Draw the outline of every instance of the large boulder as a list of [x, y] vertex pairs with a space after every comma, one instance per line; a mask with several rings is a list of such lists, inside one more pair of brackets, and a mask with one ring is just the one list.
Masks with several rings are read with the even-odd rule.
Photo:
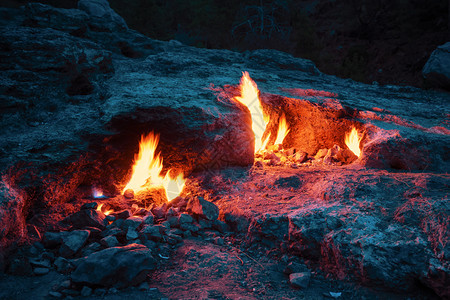
[[149, 271], [154, 270], [156, 266], [156, 262], [148, 248], [142, 245], [134, 244], [124, 246], [108, 248], [94, 253], [84, 258], [82, 258], [77, 267], [71, 276], [73, 282], [77, 284], [92, 285], [98, 285], [106, 287], [113, 287], [122, 288], [140, 283], [145, 279]]
[[431, 87], [440, 88], [450, 90], [450, 42], [448, 42], [443, 45], [439, 46], [434, 50], [429, 59], [425, 65], [422, 71], [423, 76], [426, 84]]
[[127, 25], [123, 18], [116, 13], [110, 6], [108, 0], [80, 0], [78, 3], [78, 8], [83, 11], [84, 11], [91, 17], [90, 22], [90, 26], [94, 26], [101, 30], [117, 31], [116, 30], [122, 31], [128, 29]]

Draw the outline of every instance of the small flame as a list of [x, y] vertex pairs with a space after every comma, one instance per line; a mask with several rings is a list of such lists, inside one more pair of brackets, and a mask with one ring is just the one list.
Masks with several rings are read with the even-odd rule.
[[280, 116], [279, 124], [275, 145], [280, 144], [282, 144], [285, 137], [286, 137], [290, 130], [285, 117], [284, 113]]
[[126, 190], [131, 189], [136, 193], [151, 188], [164, 188], [167, 199], [170, 201], [178, 196], [182, 192], [185, 182], [183, 174], [181, 173], [175, 178], [171, 176], [171, 170], [168, 171], [164, 177], [160, 174], [163, 167], [162, 163], [163, 161], [159, 154], [155, 155], [155, 153], [159, 140], [159, 135], [152, 132], [150, 132], [146, 137], [142, 136], [139, 146], [139, 152], [137, 156], [135, 156], [135, 161], [132, 170], [133, 170], [131, 179], [122, 191], [122, 195]]
[[236, 100], [247, 107], [250, 111], [252, 123], [252, 129], [254, 133], [255, 137], [255, 153], [265, 148], [267, 144], [268, 138], [267, 136], [263, 141], [263, 136], [267, 125], [269, 121], [269, 116], [264, 114], [259, 95], [259, 91], [256, 83], [252, 80], [247, 72], [243, 72], [243, 75], [240, 81], [240, 89], [241, 95], [234, 98]]
[[96, 187], [93, 187], [92, 190], [93, 197], [96, 199], [101, 198], [105, 198], [105, 197], [102, 190]]
[[150, 132], [146, 137], [142, 136], [139, 146], [139, 152], [137, 156], [135, 156], [135, 161], [132, 170], [132, 177], [128, 183], [122, 191], [122, 193], [129, 189], [133, 190], [136, 193], [146, 189], [146, 185], [150, 184], [150, 185], [154, 184], [158, 185], [160, 181], [159, 175], [162, 169], [162, 159], [160, 159], [159, 154], [155, 156], [155, 151], [159, 141], [159, 135], [152, 132]]
[[360, 147], [360, 143], [362, 139], [362, 137], [360, 137], [358, 132], [356, 128], [353, 127], [351, 131], [345, 135], [345, 143], [350, 150], [358, 157], [360, 157], [361, 153]]
[[[98, 205], [97, 210], [98, 211], [102, 212], [102, 208], [104, 204], [102, 203]], [[112, 210], [108, 210], [102, 213], [105, 215], [108, 215], [114, 211]]]

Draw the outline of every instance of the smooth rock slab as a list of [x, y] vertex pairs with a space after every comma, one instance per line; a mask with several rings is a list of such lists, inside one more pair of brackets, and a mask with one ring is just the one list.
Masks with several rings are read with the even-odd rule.
[[90, 234], [91, 233], [87, 230], [77, 230], [63, 235], [62, 240], [62, 244], [59, 251], [61, 256], [66, 257], [66, 258], [71, 256], [75, 254], [86, 242]]
[[311, 273], [309, 272], [302, 272], [300, 273], [293, 273], [289, 275], [289, 279], [290, 283], [293, 287], [298, 288], [304, 289], [308, 287], [310, 282], [311, 277]]
[[109, 248], [92, 254], [82, 259], [75, 271], [72, 274], [72, 282], [88, 285], [98, 285], [106, 287], [113, 287], [122, 288], [140, 283], [145, 279], [148, 272], [155, 269], [156, 262], [148, 248], [142, 245], [134, 244], [125, 246]]

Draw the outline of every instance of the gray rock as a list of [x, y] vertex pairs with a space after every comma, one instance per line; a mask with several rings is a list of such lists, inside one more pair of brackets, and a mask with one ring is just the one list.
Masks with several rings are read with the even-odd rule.
[[81, 251], [82, 256], [87, 256], [99, 250], [100, 250], [101, 246], [98, 242], [94, 242], [84, 247]]
[[49, 269], [47, 268], [41, 267], [37, 267], [39, 268], [35, 268], [33, 271], [34, 274], [39, 276], [44, 275], [49, 273]]
[[54, 262], [54, 266], [56, 267], [57, 272], [65, 274], [71, 272], [75, 267], [73, 264], [66, 259], [62, 257], [57, 257]]
[[106, 29], [110, 31], [114, 31], [127, 30], [128, 28], [126, 23], [110, 6], [108, 0], [80, 0], [78, 3], [78, 8], [83, 11], [87, 13], [90, 17], [90, 24], [100, 29]]
[[104, 224], [104, 220], [105, 216], [103, 213], [93, 209], [85, 209], [80, 211], [79, 211], [70, 215], [63, 220], [63, 222], [70, 224], [75, 228], [79, 229], [83, 229], [87, 227], [94, 227], [98, 228], [102, 230], [105, 228]]
[[299, 262], [290, 262], [286, 267], [283, 272], [288, 275], [292, 274], [293, 273], [300, 273], [308, 271], [308, 269], [306, 266], [306, 265], [298, 263]]
[[124, 222], [123, 227], [126, 228], [131, 228], [135, 230], [136, 229], [142, 224], [143, 220], [143, 218], [135, 216], [134, 216], [127, 218]]
[[321, 73], [316, 67], [314, 63], [310, 60], [299, 58], [294, 57], [287, 53], [275, 50], [269, 49], [258, 49], [260, 50], [249, 51], [245, 52], [246, 58], [259, 64], [270, 66], [276, 68], [301, 71], [317, 75]]
[[149, 225], [153, 225], [154, 223], [154, 216], [152, 212], [150, 210], [145, 217], [143, 219], [143, 223]]
[[87, 230], [76, 230], [63, 235], [62, 242], [62, 244], [59, 250], [60, 255], [66, 258], [73, 256], [73, 255], [81, 249], [86, 242], [89, 236], [90, 232]]
[[209, 220], [200, 219], [198, 223], [199, 223], [199, 226], [203, 229], [208, 229], [212, 228], [212, 226], [213, 222]]
[[431, 87], [440, 88], [450, 90], [450, 42], [448, 42], [443, 45], [439, 46], [434, 50], [429, 59], [422, 70], [422, 74], [426, 83]]
[[86, 203], [82, 205], [81, 209], [97, 209], [98, 205], [97, 202], [88, 202], [90, 203]]
[[56, 298], [62, 298], [63, 296], [62, 294], [56, 291], [49, 291], [49, 296]]
[[104, 246], [109, 248], [111, 247], [115, 247], [119, 245], [119, 242], [115, 236], [111, 235], [112, 236], [108, 236], [100, 240], [100, 244]]
[[186, 223], [182, 223], [184, 224], [180, 224], [180, 229], [184, 231], [190, 231], [192, 233], [197, 233], [201, 228], [198, 224]]
[[[129, 210], [122, 210], [124, 211], [115, 212], [110, 215], [112, 215], [116, 217], [116, 219], [126, 219], [130, 218], [132, 215], [131, 211]], [[117, 223], [118, 220], [116, 220]]]
[[43, 236], [43, 241], [42, 239], [43, 245], [47, 248], [53, 248], [59, 246], [60, 244], [61, 246], [63, 233], [61, 232], [45, 232]]
[[106, 230], [104, 230], [101, 234], [102, 237], [111, 236], [117, 236], [121, 237], [125, 236], [125, 232], [121, 229], [116, 227], [113, 227]]
[[230, 230], [230, 227], [224, 222], [220, 220], [214, 220], [212, 228], [222, 233], [225, 233]]
[[194, 197], [189, 200], [186, 210], [188, 210], [187, 211], [200, 217], [208, 220], [213, 221], [217, 219], [219, 215], [219, 209], [215, 204], [210, 202], [206, 200], [202, 197]]
[[293, 273], [289, 275], [289, 280], [291, 285], [296, 288], [305, 289], [309, 286], [310, 281], [311, 277], [311, 273], [309, 272], [303, 272], [299, 273]]
[[87, 286], [84, 286], [81, 290], [81, 296], [83, 297], [87, 297], [91, 295], [92, 293], [92, 289]]
[[140, 230], [139, 234], [141, 237], [141, 235], [148, 239], [156, 241], [160, 241], [162, 239], [162, 235], [160, 231], [159, 227], [151, 225], [146, 225]]
[[136, 239], [140, 236], [139, 235], [135, 228], [129, 227], [127, 231], [126, 237], [127, 241], [131, 241]]
[[128, 246], [108, 248], [92, 254], [87, 257], [82, 259], [80, 263], [71, 276], [73, 282], [79, 284], [98, 285], [106, 287], [112, 287], [123, 288], [129, 286], [138, 284], [146, 278], [148, 272], [156, 268], [156, 262], [148, 248], [142, 245], [133, 244]]
[[181, 213], [178, 218], [178, 223], [180, 224], [189, 223], [193, 223], [194, 220], [193, 219], [191, 215], [185, 213]]

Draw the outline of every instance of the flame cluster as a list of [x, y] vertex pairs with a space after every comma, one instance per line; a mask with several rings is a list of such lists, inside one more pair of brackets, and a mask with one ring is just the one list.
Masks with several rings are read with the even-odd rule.
[[178, 196], [181, 192], [184, 186], [185, 180], [182, 173], [181, 173], [176, 176], [172, 176], [173, 171], [169, 169], [163, 177], [161, 174], [163, 167], [163, 159], [155, 152], [159, 142], [159, 135], [151, 132], [146, 136], [142, 135], [139, 145], [139, 152], [135, 157], [132, 169], [132, 176], [122, 191], [122, 193], [130, 189], [136, 193], [153, 188], [164, 188], [167, 199], [170, 201]]
[[[240, 81], [240, 96], [234, 97], [235, 100], [247, 107], [250, 113], [252, 122], [252, 128], [255, 138], [255, 147], [254, 152], [256, 153], [262, 150], [266, 149], [268, 142], [270, 138], [270, 134], [265, 135], [267, 126], [270, 120], [270, 116], [264, 112], [260, 96], [260, 93], [256, 83], [251, 79], [248, 72], [243, 72], [243, 75]], [[281, 144], [289, 131], [289, 129], [284, 113], [279, 120], [279, 126], [275, 142], [275, 144]]]
[[[252, 128], [255, 138], [255, 147], [254, 152], [256, 153], [262, 150], [266, 149], [268, 142], [270, 138], [270, 134], [266, 134], [266, 129], [271, 117], [264, 112], [259, 90], [256, 83], [251, 79], [248, 72], [243, 72], [240, 82], [240, 95], [233, 98], [237, 101], [247, 107], [250, 113], [252, 122]], [[350, 150], [357, 156], [360, 157], [361, 153], [360, 145], [362, 137], [359, 135], [357, 130], [353, 127], [351, 131], [345, 135], [345, 143]], [[278, 124], [278, 128], [274, 144], [277, 145], [282, 144], [290, 130], [285, 115], [283, 114], [279, 117]]]

